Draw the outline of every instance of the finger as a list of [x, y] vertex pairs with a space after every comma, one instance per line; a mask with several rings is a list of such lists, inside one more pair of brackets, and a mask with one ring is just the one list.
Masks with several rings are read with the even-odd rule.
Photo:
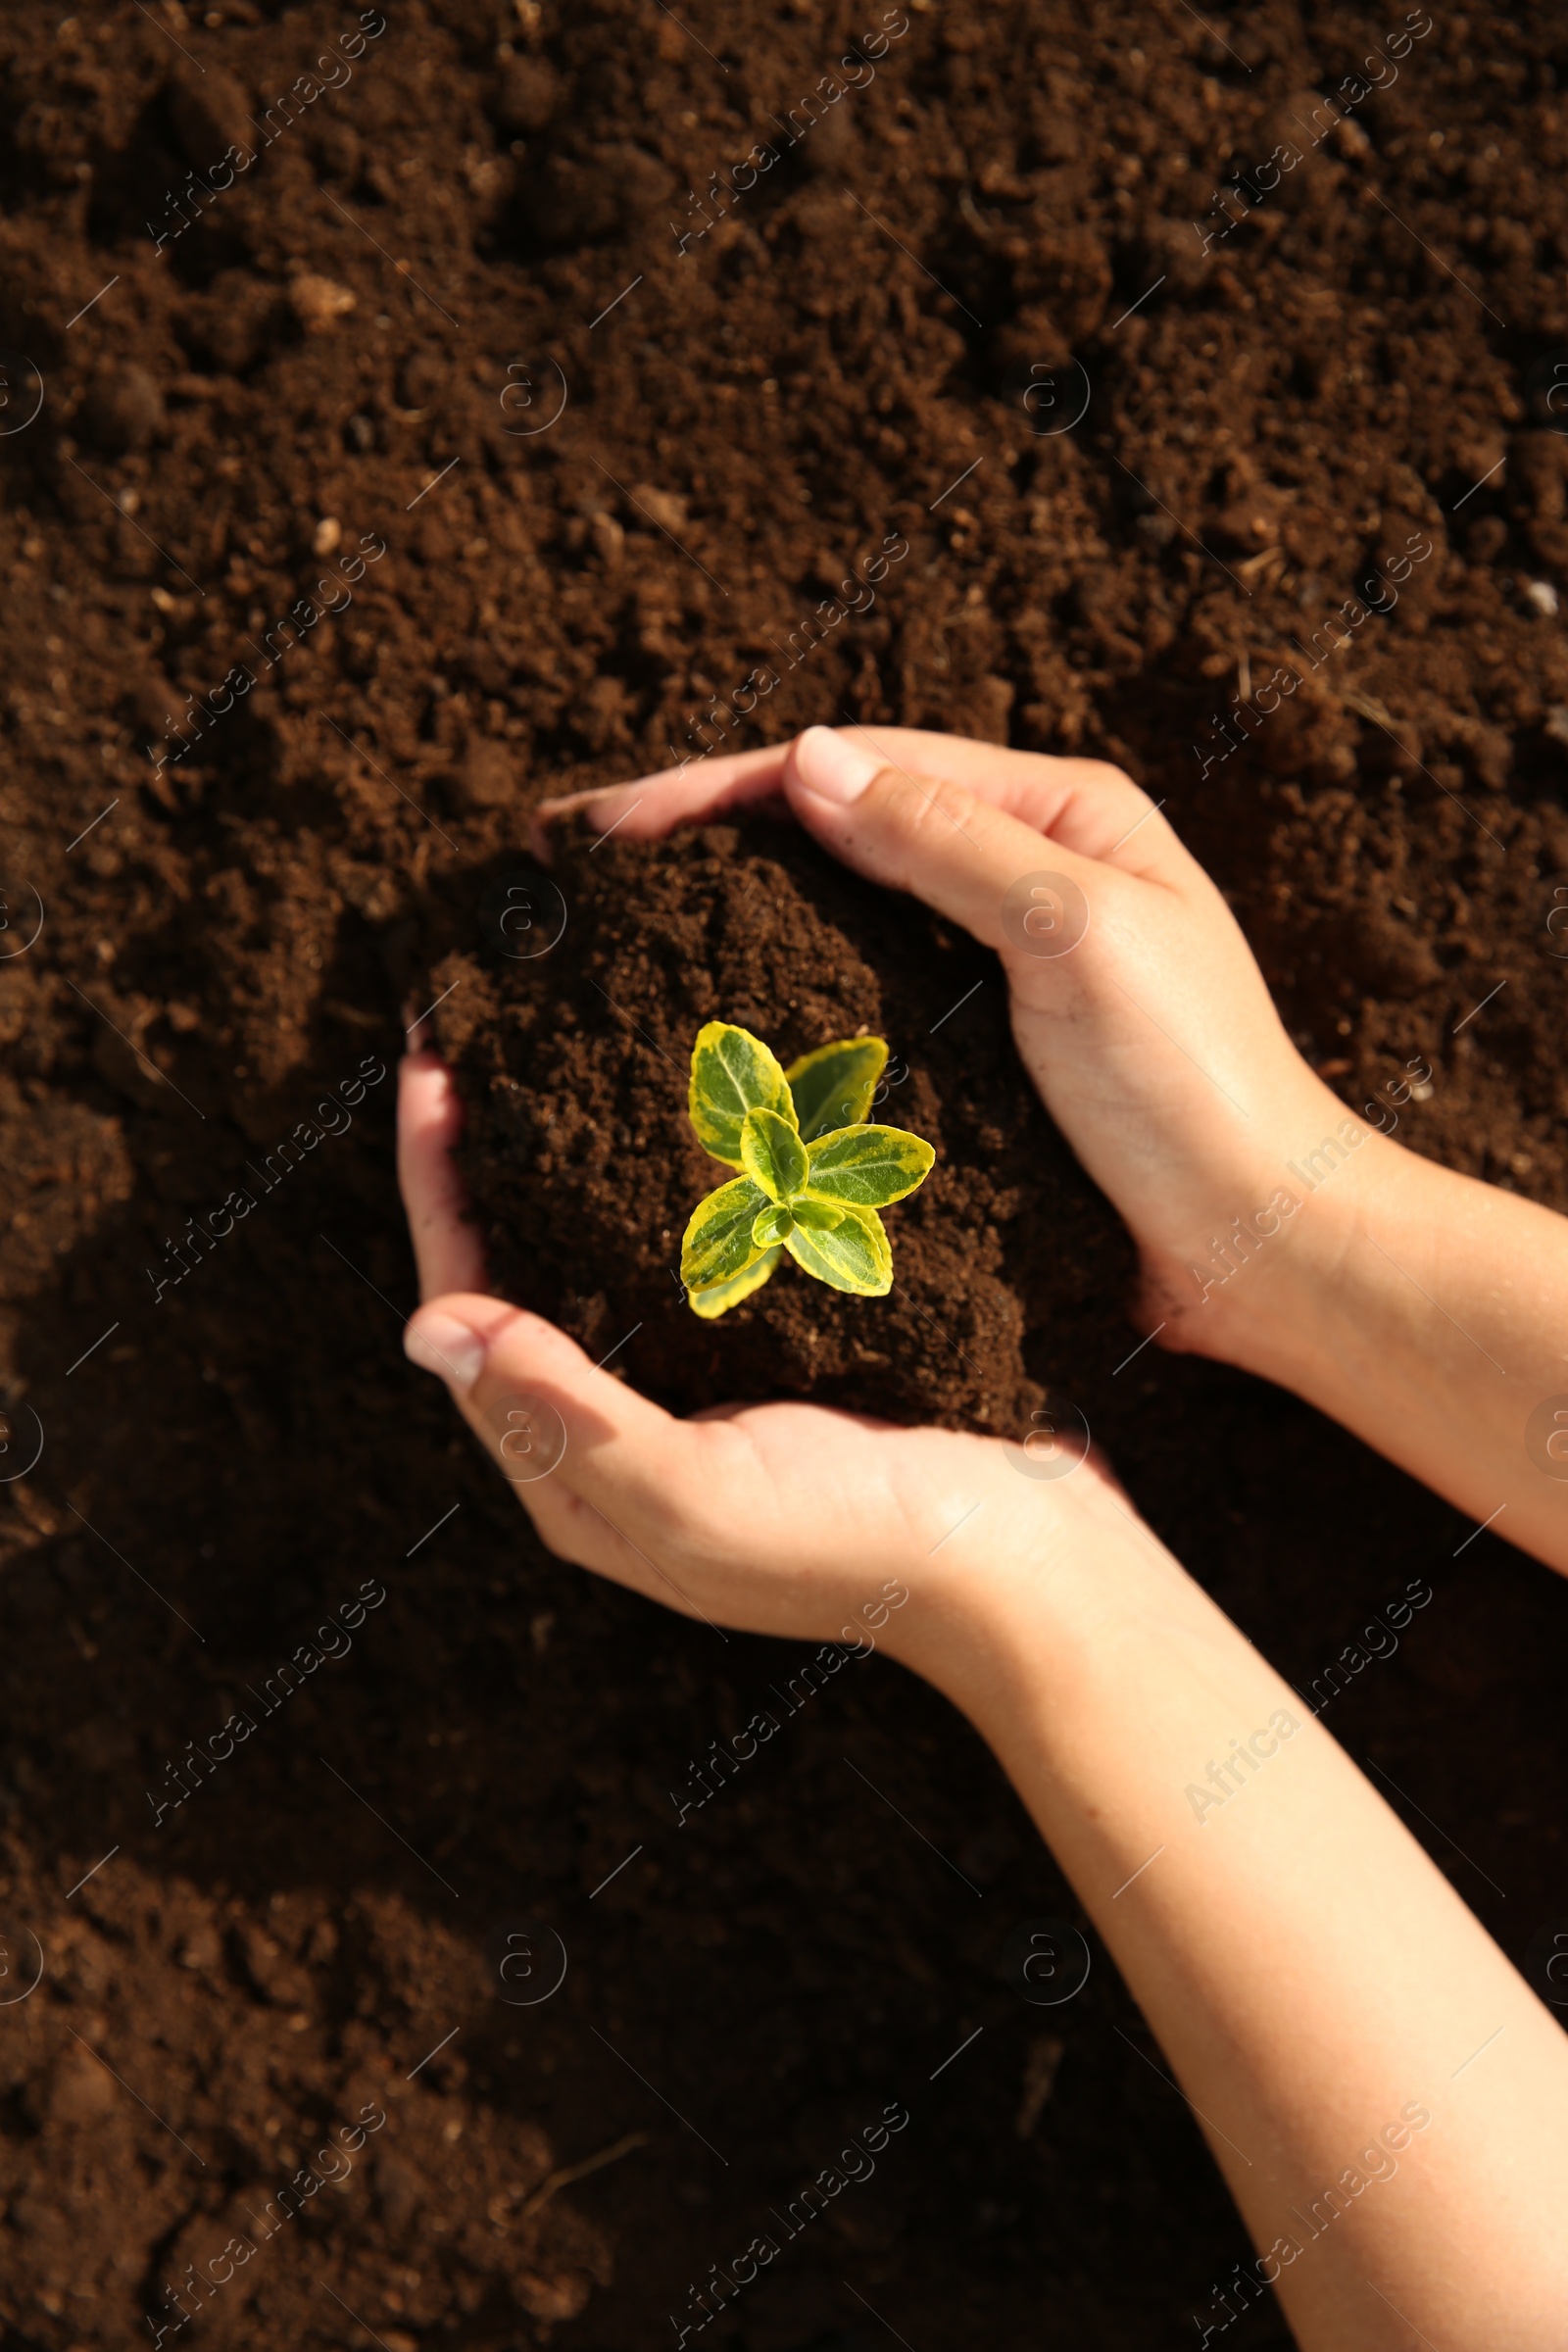
[[[1187, 855], [1152, 800], [1119, 769], [1104, 761], [1019, 751], [959, 736], [861, 724], [831, 731], [875, 755], [879, 764], [898, 769], [907, 779], [937, 777], [966, 786], [976, 797], [1085, 857], [1107, 861], [1114, 857], [1125, 871], [1155, 874]], [[794, 748], [798, 765], [801, 737]]]
[[[789, 801], [807, 826], [836, 857], [872, 880], [920, 898], [1010, 960], [1017, 944], [1004, 923], [1004, 902], [1013, 886], [1045, 872], [1065, 875], [1092, 909], [1107, 897], [1107, 886], [1136, 889], [1130, 878], [1041, 835], [1035, 827], [950, 778], [910, 776], [903, 769], [880, 764], [875, 752], [830, 729], [814, 728], [798, 740], [785, 780]], [[1050, 960], [1057, 967], [1074, 959], [1060, 956]]]
[[701, 1435], [598, 1367], [567, 1336], [541, 1318], [490, 1297], [459, 1294], [427, 1301], [407, 1326], [404, 1348], [412, 1361], [445, 1379], [466, 1417], [516, 1493], [546, 1544], [560, 1555], [710, 1623], [689, 1587], [677, 1531], [700, 1526], [713, 1485], [697, 1464], [705, 1446]]
[[595, 824], [622, 839], [657, 839], [680, 825], [703, 822], [719, 813], [776, 799], [789, 743], [700, 760], [623, 784], [541, 802], [531, 820], [531, 843], [535, 854], [549, 861], [548, 826], [558, 818], [589, 808]]
[[466, 1215], [466, 1197], [451, 1153], [462, 1129], [462, 1107], [449, 1070], [433, 1051], [423, 1050], [404, 1056], [399, 1075], [397, 1152], [398, 1177], [417, 1265], [422, 1299], [450, 1291], [477, 1291], [484, 1282], [483, 1252], [478, 1234]]
[[[882, 762], [906, 773], [947, 777], [1087, 857], [1117, 858], [1126, 871], [1154, 873], [1174, 862], [1191, 862], [1153, 802], [1120, 770], [1103, 761], [1022, 752], [972, 739], [903, 727], [858, 724], [838, 730], [849, 740], [862, 742], [877, 753]], [[695, 823], [774, 798], [784, 782], [794, 744], [789, 743], [692, 763], [621, 785], [544, 802], [534, 815], [535, 853], [549, 858], [545, 830], [554, 817], [591, 807], [596, 822], [625, 838], [656, 839], [682, 824]]]

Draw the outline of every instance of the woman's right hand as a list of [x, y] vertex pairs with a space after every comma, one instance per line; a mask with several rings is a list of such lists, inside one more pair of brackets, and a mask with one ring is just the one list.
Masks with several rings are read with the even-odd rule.
[[[1204, 1291], [1212, 1245], [1253, 1221], [1283, 1188], [1305, 1194], [1286, 1168], [1340, 1128], [1346, 1108], [1304, 1063], [1284, 1029], [1254, 958], [1223, 897], [1146, 794], [1114, 767], [901, 728], [810, 729], [791, 743], [543, 807], [542, 821], [586, 800], [620, 838], [649, 838], [780, 793], [798, 819], [838, 858], [874, 881], [914, 894], [999, 953], [1008, 981], [1014, 1034], [1027, 1072], [1083, 1164], [1122, 1214], [1139, 1248], [1144, 1274], [1143, 1326], [1162, 1325], [1163, 1345], [1223, 1356], [1237, 1352], [1217, 1280]], [[1368, 1133], [1358, 1162], [1380, 1160], [1386, 1175], [1403, 1158]]]

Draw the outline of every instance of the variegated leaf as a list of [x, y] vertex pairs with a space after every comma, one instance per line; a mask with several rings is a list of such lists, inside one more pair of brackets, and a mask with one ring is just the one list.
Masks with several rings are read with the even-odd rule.
[[934, 1165], [935, 1152], [923, 1139], [892, 1127], [860, 1124], [808, 1144], [808, 1192], [815, 1197], [874, 1209], [902, 1199], [917, 1188]]
[[765, 1195], [745, 1176], [717, 1188], [699, 1204], [689, 1222], [682, 1243], [681, 1279], [689, 1291], [702, 1290], [729, 1281], [748, 1268], [760, 1251], [751, 1235], [758, 1212], [768, 1204]]
[[702, 1145], [714, 1157], [738, 1169], [741, 1161], [741, 1131], [747, 1112], [755, 1108], [770, 1108], [792, 1126], [797, 1122], [794, 1104], [783, 1070], [770, 1050], [760, 1041], [735, 1024], [711, 1022], [700, 1029], [693, 1051], [689, 1088], [689, 1116]]
[[815, 1200], [807, 1196], [800, 1196], [790, 1204], [793, 1221], [812, 1231], [830, 1232], [843, 1222], [848, 1211], [843, 1207], [821, 1200]]
[[797, 1222], [783, 1245], [804, 1270], [838, 1291], [868, 1297], [885, 1295], [892, 1287], [892, 1251], [884, 1229], [874, 1209], [846, 1205], [841, 1223], [830, 1232], [812, 1230]]
[[753, 1226], [753, 1239], [759, 1248], [767, 1249], [785, 1241], [795, 1222], [790, 1206], [782, 1204], [769, 1204], [758, 1213]]
[[688, 1291], [688, 1303], [699, 1316], [709, 1320], [714, 1319], [752, 1295], [769, 1279], [782, 1255], [782, 1249], [776, 1246], [769, 1249], [750, 1265], [728, 1280], [700, 1291]]
[[808, 1153], [794, 1126], [772, 1110], [761, 1108], [748, 1112], [741, 1131], [741, 1159], [746, 1174], [773, 1201], [786, 1201], [807, 1183]]
[[888, 1058], [888, 1047], [881, 1038], [867, 1037], [836, 1041], [803, 1055], [790, 1066], [786, 1074], [797, 1112], [801, 1137], [808, 1142], [842, 1128], [862, 1122], [868, 1115], [876, 1086]]

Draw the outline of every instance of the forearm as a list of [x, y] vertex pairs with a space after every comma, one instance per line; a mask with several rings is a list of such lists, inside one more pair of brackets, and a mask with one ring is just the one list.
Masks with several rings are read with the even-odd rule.
[[987, 1577], [956, 1618], [919, 1633], [911, 1610], [906, 1659], [945, 1690], [986, 1735], [1104, 1937], [1203, 2127], [1305, 2352], [1392, 2352], [1411, 2339], [1391, 2304], [1435, 2341], [1544, 2352], [1561, 2342], [1560, 2283], [1568, 2254], [1568, 2041], [1392, 1813], [1271, 1668], [1152, 1540], [1117, 1531], [1089, 1570], [1067, 1561]]
[[1233, 1247], [1236, 1268], [1187, 1319], [1192, 1344], [1290, 1388], [1520, 1547], [1568, 1572], [1568, 1220], [1511, 1195], [1436, 1166], [1362, 1128], [1362, 1142], [1335, 1166], [1308, 1168], [1304, 1152], [1281, 1177], [1299, 1204], [1258, 1248]]

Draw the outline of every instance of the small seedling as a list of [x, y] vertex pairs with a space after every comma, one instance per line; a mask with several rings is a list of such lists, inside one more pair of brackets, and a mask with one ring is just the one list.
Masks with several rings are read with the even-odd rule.
[[681, 1274], [692, 1308], [710, 1320], [755, 1293], [769, 1278], [786, 1250], [806, 1273], [837, 1290], [863, 1297], [883, 1297], [892, 1287], [892, 1251], [877, 1209], [912, 1194], [934, 1165], [934, 1150], [914, 1134], [865, 1122], [889, 1051], [884, 1041], [870, 1036], [840, 1040], [808, 1053], [785, 1070], [763, 1043], [737, 1025], [712, 1021], [699, 1031], [692, 1056], [688, 1113], [701, 1144], [713, 1158], [743, 1172], [701, 1201], [682, 1239]]

